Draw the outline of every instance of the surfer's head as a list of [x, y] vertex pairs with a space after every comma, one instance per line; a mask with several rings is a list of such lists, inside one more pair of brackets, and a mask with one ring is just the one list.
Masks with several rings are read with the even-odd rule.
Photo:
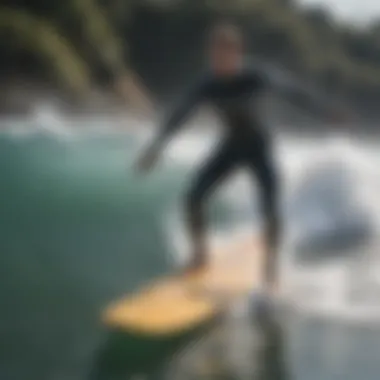
[[208, 38], [208, 50], [211, 68], [217, 75], [227, 76], [235, 74], [240, 68], [242, 63], [243, 57], [244, 44], [242, 31], [235, 25], [228, 23], [218, 23], [210, 30]]

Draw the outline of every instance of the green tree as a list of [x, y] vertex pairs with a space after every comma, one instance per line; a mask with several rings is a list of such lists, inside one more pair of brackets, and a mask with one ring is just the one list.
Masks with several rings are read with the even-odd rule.
[[53, 71], [58, 81], [64, 85], [80, 93], [86, 92], [90, 88], [91, 82], [90, 71], [88, 66], [72, 47], [69, 41], [65, 39], [53, 24], [37, 16], [32, 15], [24, 11], [4, 7], [0, 9], [0, 37], [6, 38], [10, 37], [8, 43], [16, 44], [21, 49], [26, 49], [32, 53], [40, 56], [45, 65]]

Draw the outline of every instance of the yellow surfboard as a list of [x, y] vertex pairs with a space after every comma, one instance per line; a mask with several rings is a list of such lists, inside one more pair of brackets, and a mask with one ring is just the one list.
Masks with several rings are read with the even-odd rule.
[[172, 335], [195, 327], [215, 317], [227, 307], [230, 302], [245, 295], [260, 284], [262, 250], [259, 244], [251, 239], [246, 239], [226, 247], [212, 249], [210, 256], [210, 263], [205, 269], [191, 276], [175, 276], [159, 280], [134, 294], [116, 302], [105, 311], [103, 318], [105, 324], [109, 327], [146, 335]]

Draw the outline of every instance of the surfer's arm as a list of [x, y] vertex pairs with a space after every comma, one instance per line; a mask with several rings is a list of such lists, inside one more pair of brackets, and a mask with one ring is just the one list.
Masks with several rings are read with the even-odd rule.
[[138, 162], [138, 168], [144, 171], [150, 169], [155, 163], [160, 153], [170, 137], [182, 126], [191, 113], [204, 97], [207, 89], [207, 82], [203, 80], [199, 82], [189, 91], [185, 95], [162, 124], [157, 134], [142, 155]]
[[162, 148], [171, 136], [172, 137], [188, 119], [197, 106], [204, 98], [206, 92], [207, 84], [206, 80], [203, 79], [198, 82], [189, 90], [185, 94], [176, 105], [172, 111], [165, 118], [153, 142], [154, 146]]

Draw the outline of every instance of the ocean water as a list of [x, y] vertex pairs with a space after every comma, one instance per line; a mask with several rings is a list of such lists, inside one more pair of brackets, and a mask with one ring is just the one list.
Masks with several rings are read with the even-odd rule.
[[[287, 227], [287, 240], [284, 246], [283, 261], [285, 284], [294, 306], [291, 316], [278, 323], [256, 326], [244, 312], [183, 339], [161, 347], [161, 342], [142, 342], [109, 333], [100, 322], [100, 312], [112, 301], [154, 278], [173, 271], [188, 250], [182, 219], [181, 199], [192, 174], [213, 143], [214, 135], [185, 134], [172, 145], [155, 172], [146, 177], [137, 176], [132, 164], [148, 135], [143, 131], [138, 133], [124, 132], [121, 123], [108, 120], [60, 120], [51, 114], [44, 114], [32, 120], [3, 120], [0, 138], [1, 210], [0, 258], [0, 380], [20, 380], [161, 378], [180, 379], [322, 379], [377, 380], [380, 376], [380, 273], [378, 242], [380, 176], [377, 169], [380, 161], [377, 144], [344, 135], [296, 138], [284, 136], [278, 139], [278, 161], [284, 177], [284, 216]], [[210, 235], [215, 239], [228, 237], [241, 231], [254, 231], [260, 220], [255, 189], [243, 173], [237, 173], [213, 199], [210, 210]], [[323, 187], [307, 186], [315, 180]]]

